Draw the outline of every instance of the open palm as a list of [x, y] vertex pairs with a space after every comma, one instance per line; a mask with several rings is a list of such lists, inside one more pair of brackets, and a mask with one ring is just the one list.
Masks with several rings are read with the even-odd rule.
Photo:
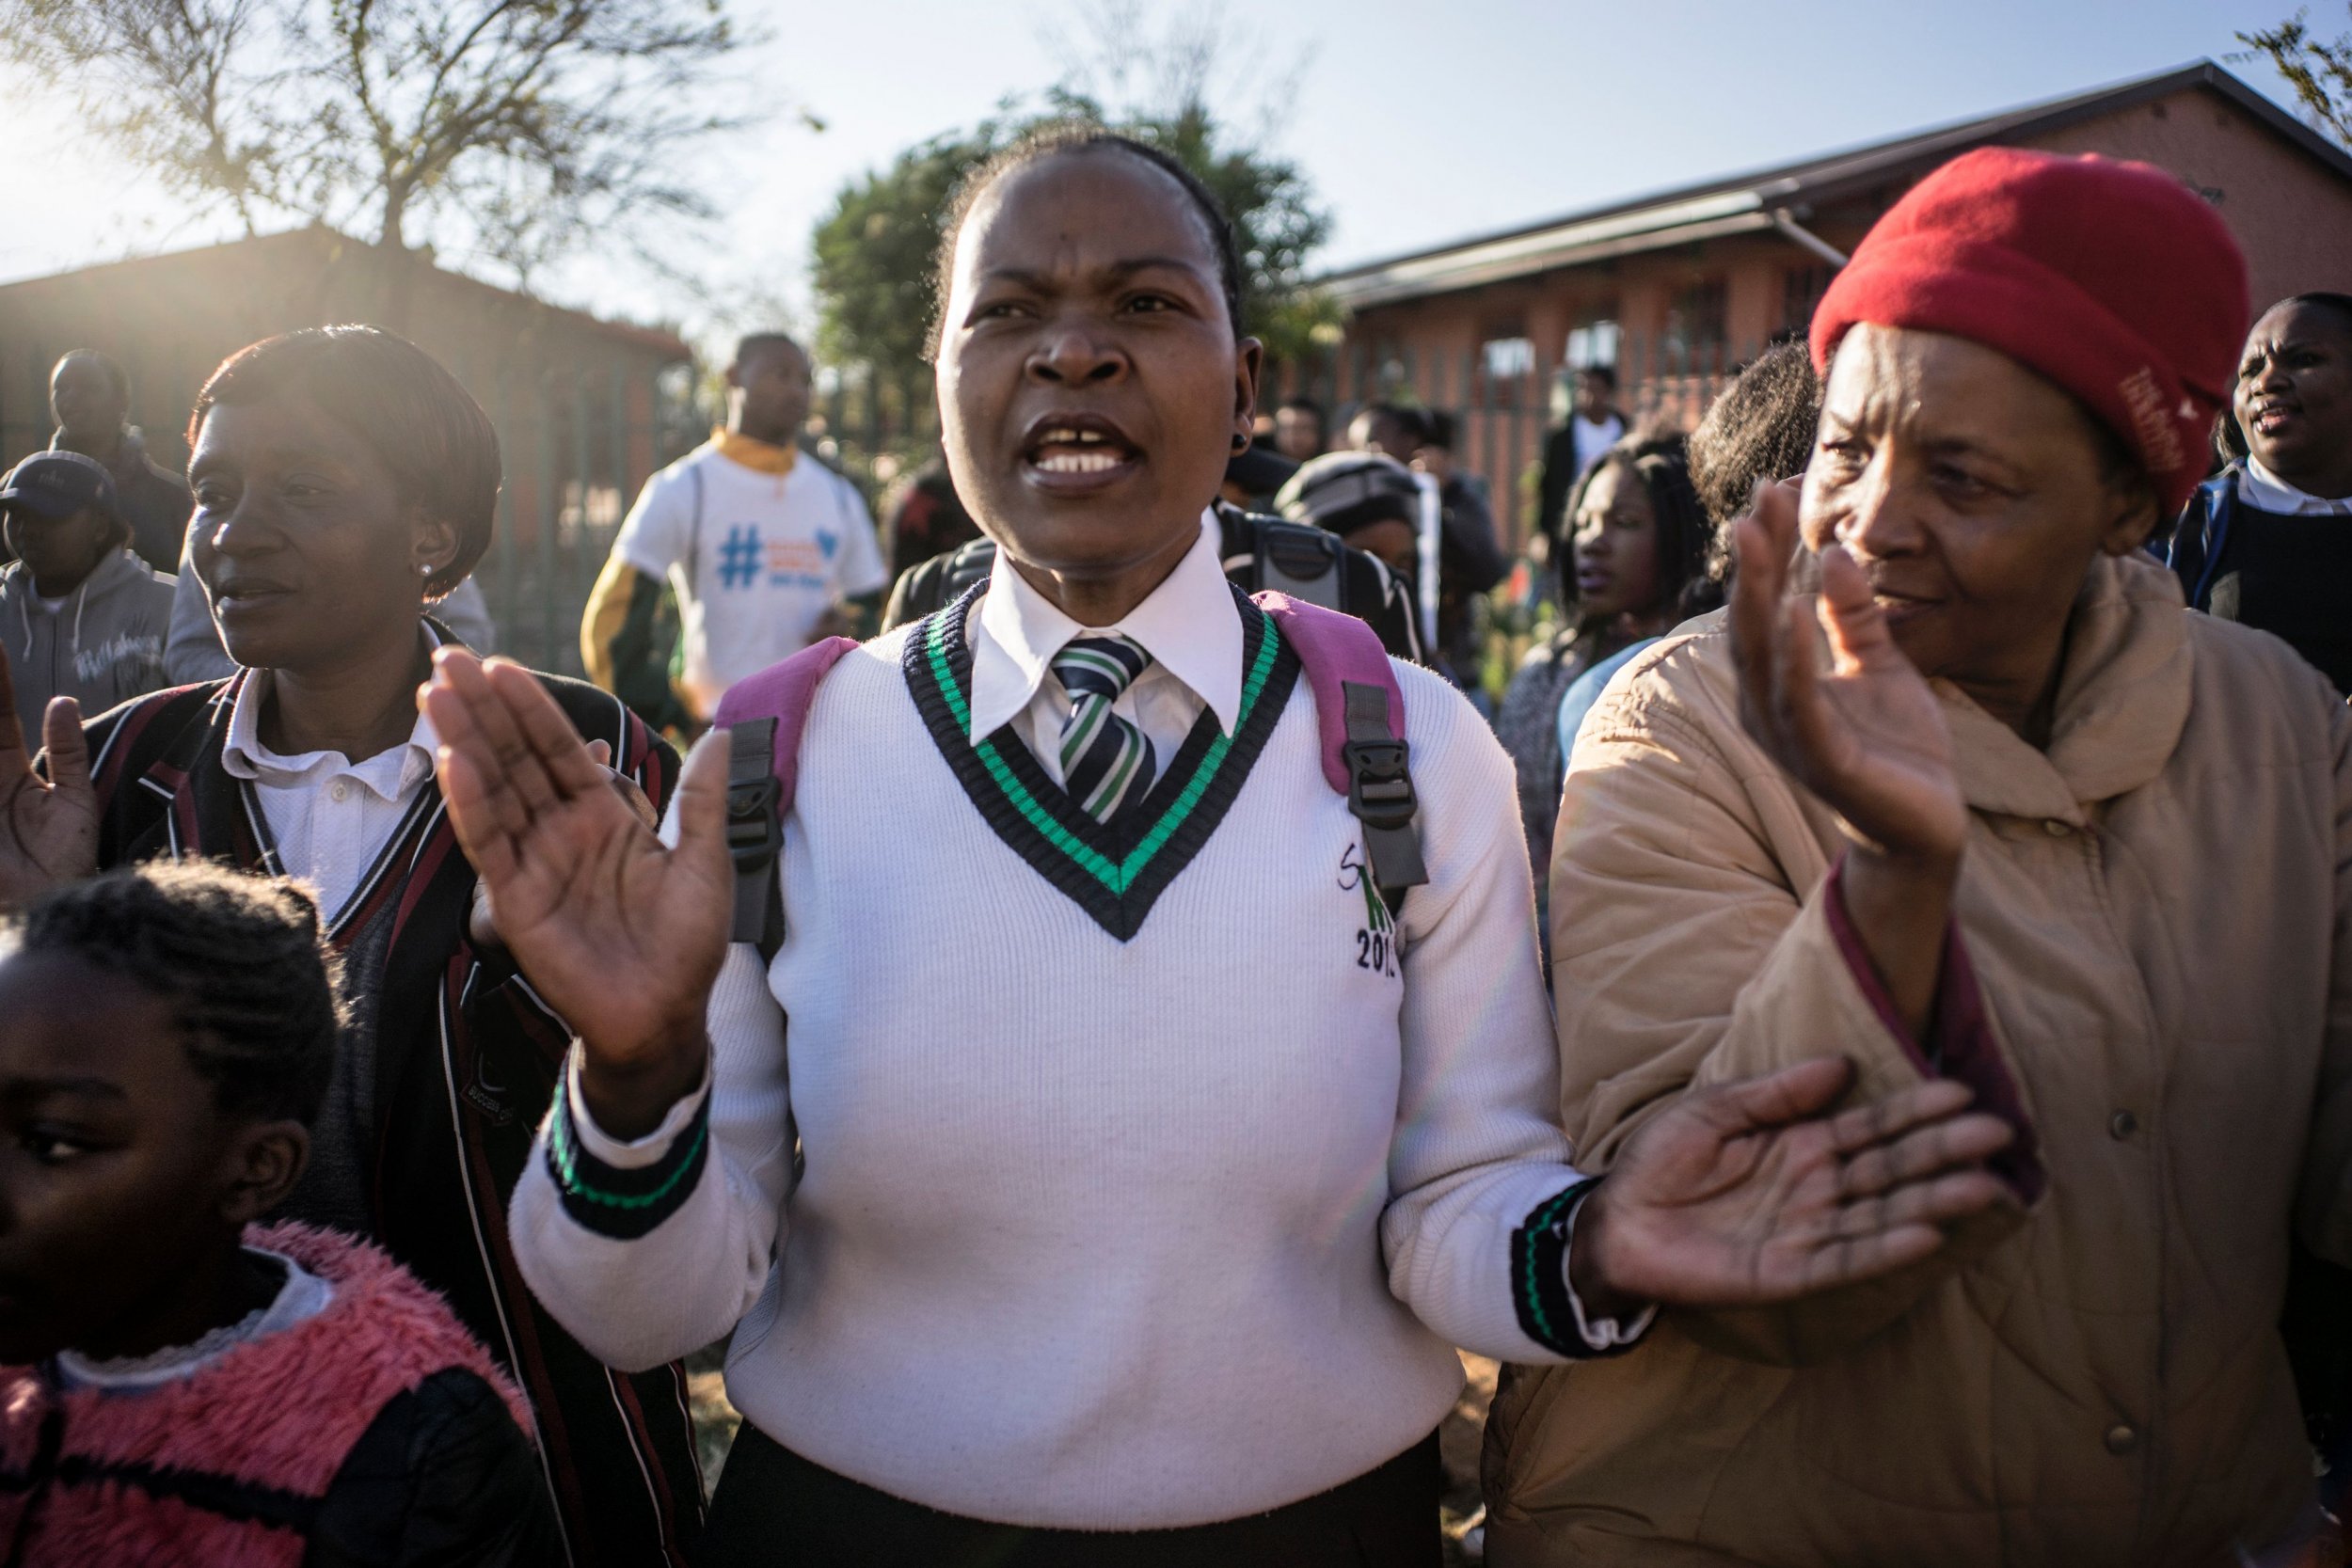
[[[1861, 569], [1841, 546], [1821, 552], [1819, 597], [1786, 593], [1797, 531], [1797, 501], [1785, 487], [1761, 490], [1756, 509], [1738, 525], [1739, 564], [1730, 617], [1745, 729], [1789, 774], [1833, 808], [1867, 844], [1894, 854], [1956, 856], [1966, 835], [1967, 807], [1955, 772], [1949, 728], [1932, 689], [1899, 647]], [[1830, 669], [1820, 669], [1816, 625], [1829, 641]]]
[[682, 771], [677, 792], [679, 846], [666, 848], [627, 803], [536, 677], [518, 665], [450, 648], [440, 652], [421, 702], [440, 739], [439, 770], [453, 825], [495, 905], [497, 932], [534, 988], [580, 1035], [593, 1069], [628, 1077], [700, 1069], [704, 1009], [727, 942], [734, 871], [723, 841], [724, 749], [699, 748]]
[[1578, 1243], [1593, 1247], [1593, 1264], [1609, 1291], [1636, 1300], [1698, 1307], [1768, 1305], [1883, 1275], [1926, 1259], [1943, 1244], [1943, 1227], [2001, 1202], [2007, 1189], [1980, 1163], [2011, 1141], [2010, 1127], [1992, 1115], [1968, 1112], [1970, 1090], [1949, 1080], [1930, 1081], [1834, 1117], [1821, 1116], [1852, 1081], [1851, 1063], [1826, 1056], [1764, 1077], [1684, 1093], [1630, 1139], [1578, 1223]]
[[100, 817], [78, 705], [71, 697], [53, 698], [44, 713], [42, 740], [48, 752], [48, 780], [34, 772], [32, 756], [16, 713], [11, 674], [5, 653], [0, 653], [0, 908], [16, 908], [53, 887], [95, 872]]

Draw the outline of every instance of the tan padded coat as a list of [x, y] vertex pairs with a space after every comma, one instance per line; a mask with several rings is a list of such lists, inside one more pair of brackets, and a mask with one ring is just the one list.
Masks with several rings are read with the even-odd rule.
[[[2352, 1259], [2352, 715], [2282, 641], [2184, 610], [2174, 578], [2152, 562], [2101, 559], [2074, 610], [2051, 745], [2042, 752], [1939, 682], [1973, 818], [1955, 909], [2000, 1050], [2036, 1134], [2048, 1185], [2034, 1206], [1972, 1224], [1942, 1259], [1891, 1280], [1763, 1313], [1672, 1314], [1622, 1358], [1509, 1371], [1487, 1434], [1488, 1559], [1498, 1568], [1571, 1565], [2204, 1565], [2291, 1536], [2312, 1502], [2311, 1459], [2277, 1332], [2292, 1222], [2324, 1257]], [[1584, 724], [1566, 784], [1552, 867], [1551, 922], [1566, 1125], [1588, 1169], [1683, 1086], [1753, 1074], [1829, 1052], [1855, 1058], [1870, 1096], [1916, 1080], [1913, 1058], [1872, 1011], [1828, 927], [1821, 886], [1844, 842], [1833, 815], [1794, 784], [1741, 732], [1727, 629], [1718, 618], [1668, 640], [1627, 668]]]

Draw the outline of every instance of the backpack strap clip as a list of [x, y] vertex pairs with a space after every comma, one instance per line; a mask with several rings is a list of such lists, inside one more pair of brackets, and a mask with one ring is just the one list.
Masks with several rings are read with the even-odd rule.
[[1388, 691], [1378, 687], [1343, 680], [1345, 736], [1342, 754], [1348, 771], [1348, 807], [1362, 827], [1366, 856], [1375, 886], [1388, 909], [1397, 911], [1406, 889], [1427, 883], [1428, 878], [1415, 827], [1419, 802], [1409, 771], [1409, 742], [1391, 733]]
[[782, 841], [779, 804], [781, 789], [773, 771], [775, 718], [759, 718], [730, 725], [725, 840], [736, 869], [731, 941], [757, 943], [765, 952], [779, 946], [783, 937], [782, 909], [775, 883], [777, 860]]

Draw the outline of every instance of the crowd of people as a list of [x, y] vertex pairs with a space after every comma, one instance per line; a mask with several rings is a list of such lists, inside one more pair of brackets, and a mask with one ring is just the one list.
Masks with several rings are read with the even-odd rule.
[[[1512, 565], [1442, 410], [1262, 402], [1232, 225], [1186, 168], [1152, 146], [1074, 126], [1031, 135], [971, 175], [946, 214], [934, 335], [943, 445], [879, 532], [857, 488], [803, 450], [811, 365], [781, 333], [737, 345], [723, 424], [637, 498], [582, 618], [586, 683], [490, 657], [475, 589], [503, 475], [491, 421], [429, 355], [373, 326], [309, 327], [231, 355], [195, 401], [184, 481], [146, 458], [119, 366], [84, 350], [56, 367], [56, 439], [0, 481], [0, 1537], [11, 1564], [1438, 1564], [1438, 1443], [1470, 1350], [1506, 1367], [1484, 1444], [1485, 1556], [1498, 1565], [2335, 1563], [2352, 1381], [2352, 645], [2332, 590], [2352, 547], [2352, 296], [2312, 293], [2250, 316], [2244, 259], [2211, 206], [2152, 166], [1992, 149], [1947, 164], [1882, 217], [1794, 341], [1749, 364], [1689, 434], [1628, 426], [1605, 367], [1585, 371], [1535, 486], [1554, 622], [1489, 705], [1476, 603]], [[707, 1497], [681, 1363], [716, 1344], [742, 1425]]]

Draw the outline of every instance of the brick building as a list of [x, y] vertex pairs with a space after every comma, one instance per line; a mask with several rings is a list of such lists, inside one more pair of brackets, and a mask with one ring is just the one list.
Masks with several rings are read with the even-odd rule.
[[0, 460], [11, 461], [48, 443], [47, 375], [56, 357], [72, 348], [98, 348], [124, 364], [133, 384], [132, 421], [143, 428], [151, 456], [170, 467], [184, 463], [187, 414], [205, 377], [230, 352], [275, 333], [310, 325], [362, 321], [402, 333], [441, 361], [481, 403], [499, 430], [506, 477], [493, 547], [479, 572], [501, 626], [502, 647], [544, 668], [578, 672], [578, 611], [627, 504], [650, 473], [701, 436], [687, 427], [691, 353], [675, 334], [597, 319], [440, 268], [422, 253], [388, 251], [318, 227], [0, 285]]
[[1457, 411], [1462, 428], [1457, 455], [1486, 478], [1511, 537], [1524, 541], [1533, 521], [1530, 479], [1564, 371], [1597, 362], [1616, 368], [1629, 410], [1689, 424], [1725, 374], [1777, 335], [1802, 332], [1829, 279], [1875, 218], [1929, 171], [1962, 152], [1991, 144], [2147, 160], [2175, 171], [2220, 210], [2249, 255], [2256, 306], [2302, 290], [2352, 290], [2352, 157], [2212, 61], [2121, 85], [1775, 168], [1738, 175], [1346, 270], [1324, 280], [1351, 313], [1343, 342], [1325, 364], [1289, 368], [1287, 384], [1340, 405], [1383, 395]]

